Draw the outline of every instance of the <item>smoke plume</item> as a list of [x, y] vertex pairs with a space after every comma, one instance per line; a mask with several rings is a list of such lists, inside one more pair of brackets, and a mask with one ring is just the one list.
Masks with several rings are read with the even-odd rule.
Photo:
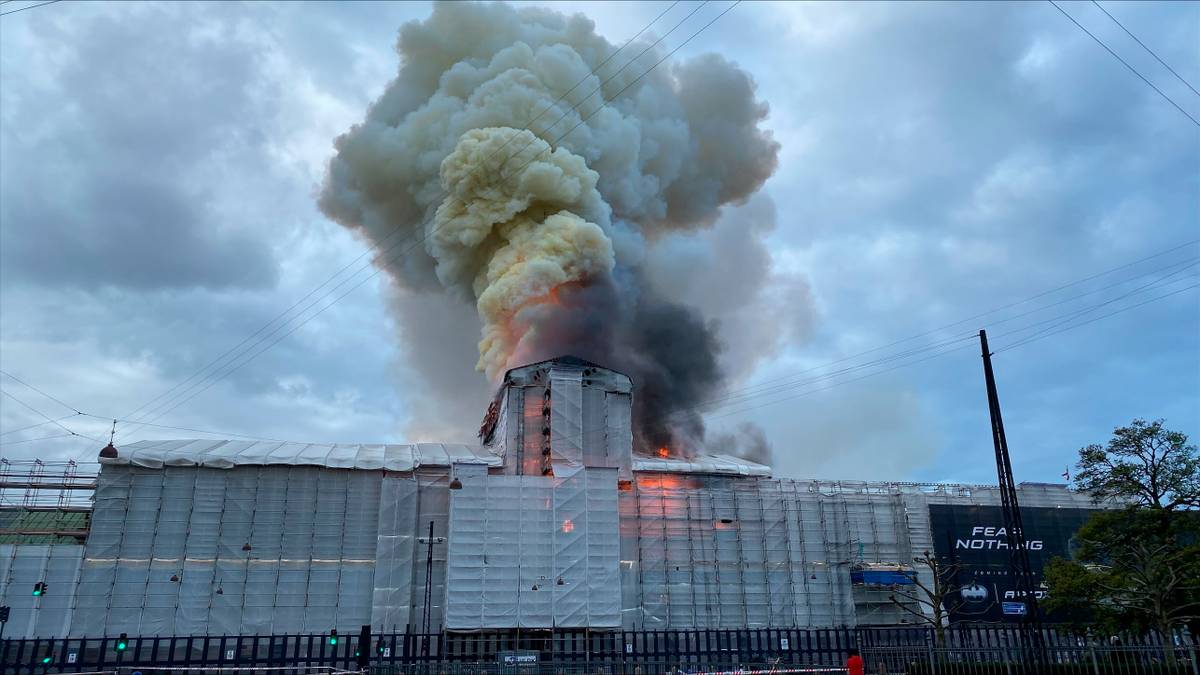
[[[707, 55], [650, 68], [665, 55], [651, 36], [618, 49], [596, 33], [591, 20], [541, 9], [515, 9], [501, 4], [439, 3], [427, 20], [403, 25], [398, 42], [400, 70], [361, 122], [339, 138], [319, 202], [324, 213], [389, 253], [381, 263], [405, 294], [445, 294], [447, 308], [462, 300], [473, 304], [480, 323], [477, 368], [494, 384], [509, 367], [569, 353], [629, 373], [635, 383], [636, 448], [687, 454], [702, 444], [704, 427], [696, 406], [720, 393], [723, 379], [717, 324], [649, 280], [656, 243], [712, 226], [724, 205], [745, 202], [776, 167], [778, 146], [760, 125], [768, 115], [749, 75], [718, 55]], [[409, 346], [412, 354], [443, 349], [435, 333], [424, 331], [426, 342]], [[428, 320], [415, 312], [398, 317], [400, 325]], [[429, 308], [436, 303], [397, 302], [392, 306]]]

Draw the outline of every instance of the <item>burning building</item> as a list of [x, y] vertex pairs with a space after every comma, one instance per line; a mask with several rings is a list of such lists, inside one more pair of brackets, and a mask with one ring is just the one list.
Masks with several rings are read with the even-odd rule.
[[[570, 356], [508, 370], [481, 427], [481, 444], [335, 445], [200, 440], [143, 441], [119, 449], [116, 457], [103, 457], [86, 530], [63, 538], [35, 537], [9, 518], [0, 547], [0, 604], [12, 606], [8, 636], [182, 635], [353, 632], [364, 623], [383, 631], [501, 633], [515, 630], [596, 631], [693, 628], [817, 627], [905, 623], [910, 615], [887, 598], [895, 584], [929, 572], [912, 563], [924, 550], [972, 562], [969, 599], [999, 616], [998, 603], [1006, 597], [1007, 554], [973, 543], [1000, 524], [998, 492], [990, 486], [815, 481], [774, 478], [769, 467], [727, 455], [635, 453], [630, 404], [636, 393], [626, 375]], [[1066, 538], [1091, 506], [1088, 498], [1057, 485], [1022, 485], [1027, 527], [1042, 553], [1066, 553]], [[28, 594], [38, 581], [52, 589], [42, 598]]]

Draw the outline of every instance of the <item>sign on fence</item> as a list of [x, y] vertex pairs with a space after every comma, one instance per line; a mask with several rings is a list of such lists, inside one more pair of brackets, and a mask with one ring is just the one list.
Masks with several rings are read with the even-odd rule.
[[540, 654], [538, 651], [526, 650], [518, 651], [503, 651], [497, 652], [498, 661], [503, 665], [514, 666], [512, 665], [533, 664], [538, 663]]
[[1002, 606], [1004, 615], [1026, 616], [1027, 611], [1025, 603], [1021, 602], [1003, 602]]

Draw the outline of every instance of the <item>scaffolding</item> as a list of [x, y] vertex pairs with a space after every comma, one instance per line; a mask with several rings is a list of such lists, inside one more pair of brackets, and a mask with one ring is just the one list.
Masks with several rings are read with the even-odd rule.
[[[933, 546], [929, 505], [995, 505], [999, 500], [992, 486], [771, 479], [754, 476], [638, 471], [632, 484], [618, 480], [619, 467], [578, 470], [604, 477], [600, 486], [590, 477], [582, 499], [554, 490], [572, 477], [511, 475], [485, 457], [468, 461], [461, 475], [469, 483], [471, 470], [495, 482], [494, 499], [472, 500], [473, 489], [451, 490], [452, 466], [414, 463], [409, 471], [347, 469], [291, 464], [158, 465], [106, 464], [97, 480], [78, 471], [70, 480], [44, 470], [25, 483], [95, 485], [95, 509], [88, 516], [86, 547], [74, 536], [67, 543], [0, 543], [0, 603], [14, 607], [9, 629], [16, 635], [174, 635], [352, 631], [366, 622], [379, 631], [500, 629], [506, 623], [532, 630], [577, 625], [594, 629], [795, 628], [904, 623], [906, 616], [878, 589], [854, 584], [851, 571], [864, 565], [903, 565]], [[480, 592], [496, 593], [488, 578], [512, 581], [520, 612], [490, 615], [458, 604]], [[1091, 507], [1090, 499], [1056, 484], [1021, 486], [1026, 507]], [[554, 596], [587, 584], [586, 603], [561, 611]], [[468, 540], [473, 527], [491, 540], [481, 558]], [[54, 591], [35, 603], [27, 590], [38, 581], [48, 581]], [[614, 603], [612, 613], [591, 607], [598, 595]], [[30, 498], [32, 507], [59, 503], [54, 498]], [[566, 519], [577, 537], [560, 538]], [[27, 510], [22, 517], [59, 512]], [[506, 559], [521, 568], [503, 572]], [[463, 519], [475, 508], [475, 526]], [[610, 512], [606, 525], [591, 520]], [[463, 618], [475, 612], [478, 626]]]

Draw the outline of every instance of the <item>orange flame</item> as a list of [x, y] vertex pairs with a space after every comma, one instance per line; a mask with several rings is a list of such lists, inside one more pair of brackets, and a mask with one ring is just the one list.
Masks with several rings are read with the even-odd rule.
[[664, 446], [659, 448], [657, 452], [658, 456], [662, 458], [668, 458], [670, 454], [668, 448]]

